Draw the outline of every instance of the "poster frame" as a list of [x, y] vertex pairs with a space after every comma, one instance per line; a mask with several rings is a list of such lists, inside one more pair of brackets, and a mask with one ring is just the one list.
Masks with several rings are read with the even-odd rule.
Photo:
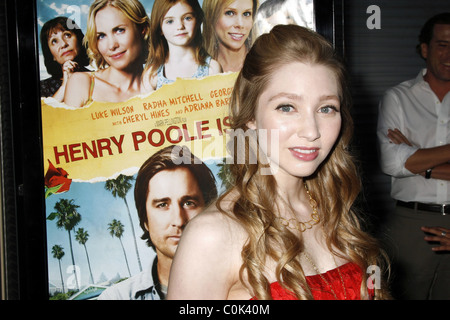
[[5, 35], [2, 55], [8, 63], [1, 69], [2, 83], [1, 106], [2, 128], [1, 162], [2, 168], [2, 201], [4, 265], [4, 282], [2, 298], [10, 300], [43, 300], [48, 298], [47, 289], [48, 283], [47, 279], [45, 213], [43, 190], [43, 170], [40, 111], [38, 61], [36, 33], [36, 9], [35, 2], [20, 0], [7, 0], [2, 9], [6, 18], [4, 28]]

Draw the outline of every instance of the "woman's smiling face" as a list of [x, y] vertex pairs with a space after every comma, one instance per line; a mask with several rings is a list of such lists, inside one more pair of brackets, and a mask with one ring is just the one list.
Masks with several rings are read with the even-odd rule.
[[97, 36], [97, 44], [98, 50], [105, 60], [107, 64], [117, 69], [125, 69], [137, 61], [138, 61], [142, 54], [142, 34], [138, 29], [137, 25], [127, 18], [120, 10], [110, 6], [107, 6], [98, 11], [95, 17], [95, 21]]
[[339, 91], [336, 77], [332, 70], [322, 65], [293, 62], [282, 66], [276, 69], [271, 76], [268, 85], [259, 97], [254, 119], [247, 124], [248, 128], [257, 130], [266, 129], [269, 136], [267, 141], [271, 141], [271, 136], [276, 133], [278, 137], [278, 149], [271, 146], [261, 145], [262, 150], [267, 156], [272, 166], [276, 166], [277, 174], [299, 177], [307, 177], [314, 173], [321, 163], [325, 160], [335, 144], [340, 132], [341, 121]]
[[223, 8], [222, 12], [215, 26], [215, 31], [219, 40], [219, 43], [229, 49], [234, 50], [238, 50], [243, 46], [251, 31], [253, 23], [253, 0], [240, 0], [233, 2], [229, 5]]

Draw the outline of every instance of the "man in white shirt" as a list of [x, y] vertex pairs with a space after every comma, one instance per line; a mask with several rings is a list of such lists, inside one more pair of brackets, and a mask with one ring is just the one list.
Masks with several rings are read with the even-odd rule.
[[[393, 292], [395, 298], [404, 299], [450, 299], [450, 252], [436, 252], [435, 242], [431, 243], [424, 240], [426, 235], [420, 227], [429, 226], [437, 226], [450, 229], [450, 66], [450, 13], [444, 13], [435, 16], [428, 20], [423, 27], [419, 39], [418, 51], [426, 62], [426, 68], [420, 71], [416, 78], [406, 81], [387, 91], [380, 104], [377, 133], [380, 147], [380, 160], [382, 171], [391, 176], [391, 197], [396, 200], [395, 212], [387, 218], [387, 238], [395, 272]], [[443, 230], [439, 236], [444, 240], [450, 236]]]

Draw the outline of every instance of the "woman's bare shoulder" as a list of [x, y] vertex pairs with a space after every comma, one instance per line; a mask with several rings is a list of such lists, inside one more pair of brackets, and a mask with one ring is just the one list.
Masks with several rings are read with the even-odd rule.
[[73, 81], [71, 82], [75, 82], [78, 84], [90, 84], [92, 75], [92, 72], [76, 72], [72, 74], [70, 78]]
[[81, 107], [86, 101], [89, 95], [89, 89], [92, 81], [90, 72], [76, 72], [72, 74], [68, 80], [65, 92], [64, 101], [67, 105], [77, 107]]
[[239, 224], [232, 216], [219, 210], [213, 203], [209, 208], [190, 220], [184, 230], [172, 264], [169, 284], [168, 299], [175, 299], [226, 299], [239, 281], [239, 271], [242, 264], [241, 254], [245, 239], [245, 234]]
[[229, 202], [222, 202], [221, 205], [222, 210], [218, 210], [217, 203], [214, 203], [204, 211], [191, 220], [188, 224], [188, 228], [202, 233], [202, 237], [208, 236], [209, 240], [213, 241], [217, 241], [220, 243], [230, 243], [243, 238], [245, 234], [244, 230], [237, 220], [234, 218], [232, 213], [228, 210], [231, 205]]
[[222, 73], [222, 68], [220, 64], [217, 60], [211, 59], [209, 66], [209, 75], [213, 75], [215, 74]]
[[149, 93], [155, 91], [157, 83], [156, 84], [157, 79], [156, 74], [152, 68], [146, 68], [143, 72], [141, 78], [142, 89], [142, 93]]

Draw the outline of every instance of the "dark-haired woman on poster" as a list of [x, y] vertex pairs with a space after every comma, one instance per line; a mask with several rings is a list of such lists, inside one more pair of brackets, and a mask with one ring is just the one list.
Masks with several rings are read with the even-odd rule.
[[58, 101], [62, 102], [64, 98], [66, 84], [71, 75], [77, 71], [88, 71], [89, 59], [82, 43], [84, 37], [83, 33], [79, 27], [74, 21], [66, 17], [57, 17], [46, 22], [42, 28], [40, 35], [40, 40], [46, 68], [51, 77], [40, 82], [40, 89], [41, 97], [53, 97]]

